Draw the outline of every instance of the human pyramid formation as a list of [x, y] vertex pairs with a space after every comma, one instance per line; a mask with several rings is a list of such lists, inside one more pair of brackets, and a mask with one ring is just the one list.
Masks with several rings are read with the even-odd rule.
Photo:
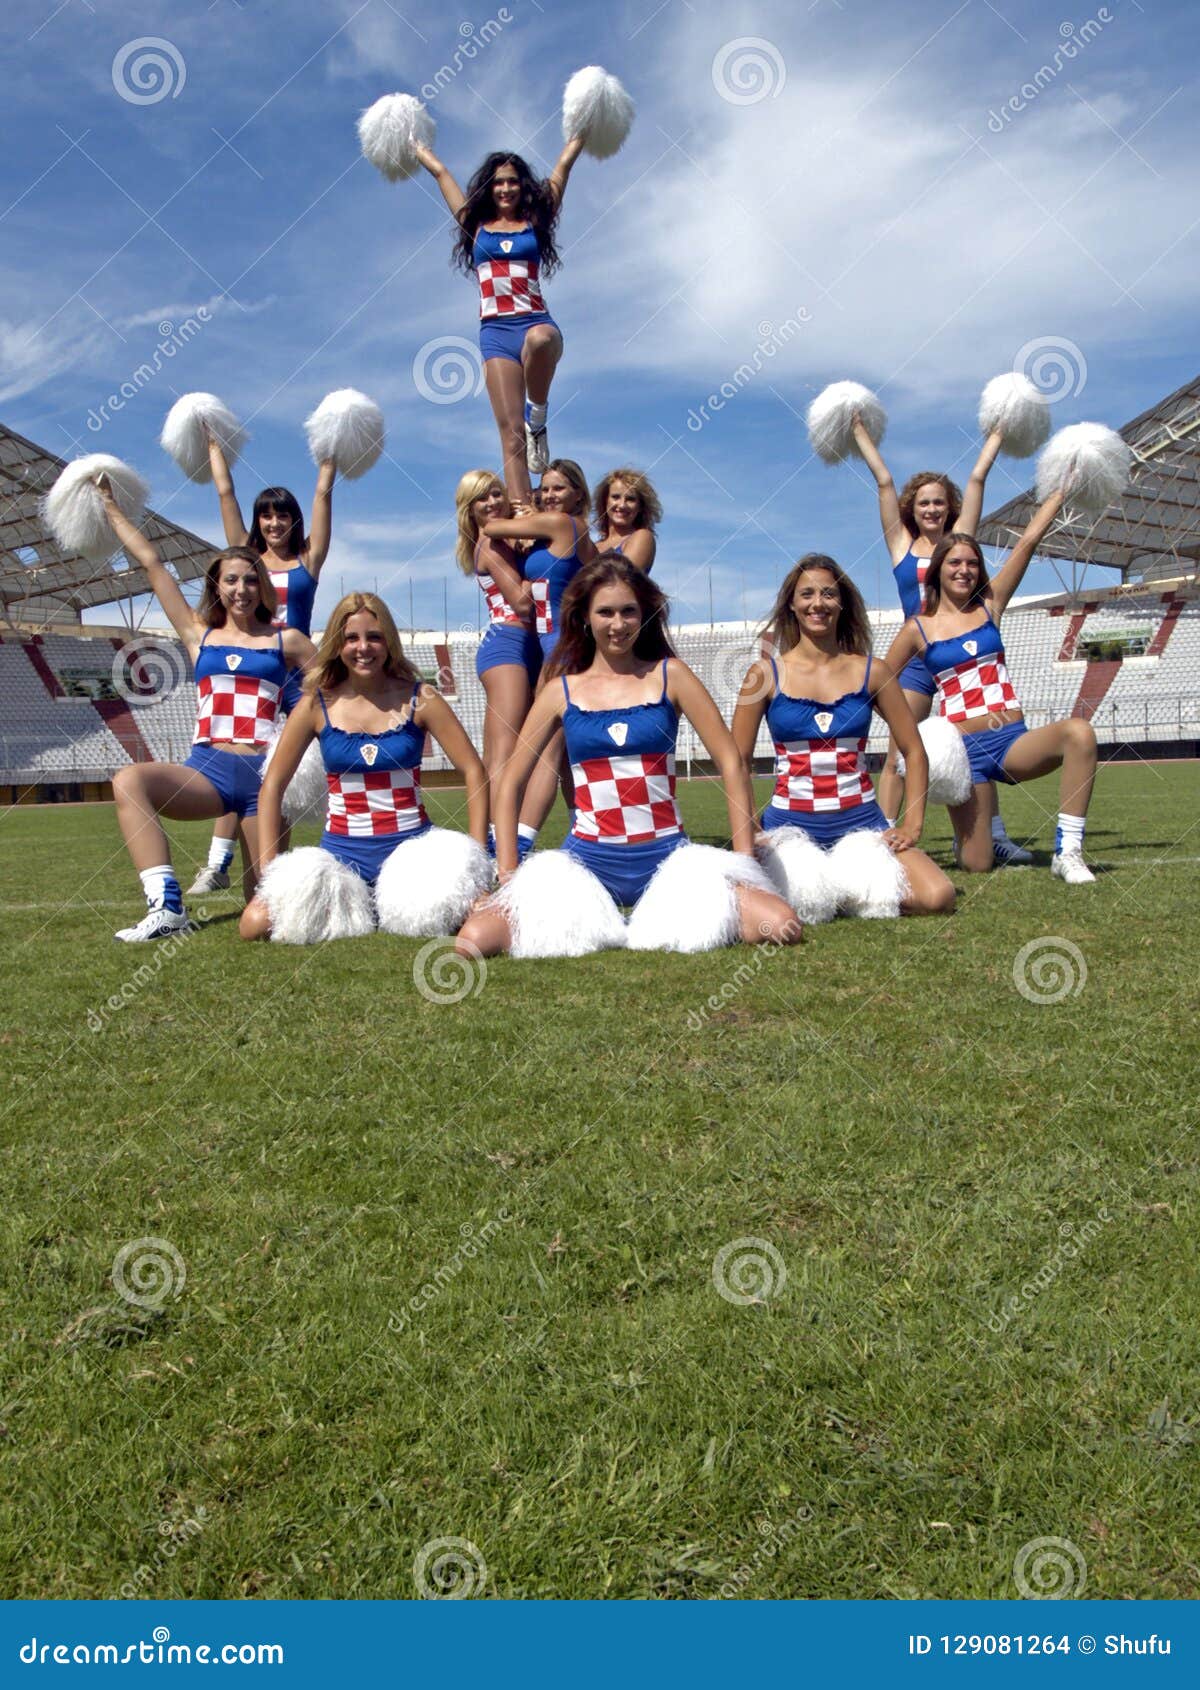
[[[610, 947], [698, 951], [737, 941], [795, 943], [803, 926], [846, 915], [948, 914], [954, 886], [919, 845], [928, 801], [949, 805], [960, 867], [975, 872], [1022, 858], [999, 819], [995, 787], [1062, 770], [1052, 873], [1071, 885], [1091, 882], [1082, 846], [1098, 751], [1090, 724], [1072, 719], [1029, 730], [1007, 672], [998, 622], [1042, 539], [1063, 507], [1099, 512], [1122, 492], [1130, 450], [1110, 428], [1080, 423], [1048, 439], [1048, 406], [1026, 377], [1010, 373], [987, 383], [979, 411], [984, 443], [964, 494], [941, 472], [914, 474], [899, 494], [879, 450], [886, 420], [878, 399], [857, 382], [833, 383], [810, 406], [811, 447], [829, 464], [857, 453], [873, 472], [905, 622], [884, 659], [873, 657], [863, 597], [831, 556], [808, 551], [783, 579], [728, 726], [700, 679], [672, 650], [665, 596], [650, 578], [661, 506], [647, 477], [628, 467], [609, 472], [596, 489], [596, 537], [589, 530], [591, 495], [577, 463], [549, 457], [547, 405], [564, 340], [542, 297], [542, 278], [558, 265], [554, 234], [569, 174], [581, 151], [608, 158], [627, 136], [634, 107], [617, 80], [594, 66], [573, 76], [564, 95], [564, 151], [545, 182], [511, 152], [490, 153], [463, 191], [433, 152], [433, 121], [411, 95], [388, 95], [361, 117], [363, 152], [392, 180], [429, 170], [454, 217], [454, 261], [479, 280], [481, 350], [504, 471], [468, 470], [456, 489], [458, 564], [480, 584], [490, 617], [476, 663], [487, 700], [482, 760], [448, 703], [413, 670], [387, 605], [372, 592], [344, 595], [315, 647], [309, 636], [317, 580], [330, 545], [334, 480], [365, 474], [383, 451], [383, 414], [351, 388], [327, 396], [305, 425], [319, 474], [307, 535], [297, 498], [282, 486], [260, 491], [246, 527], [230, 475], [246, 437], [235, 416], [211, 393], [186, 394], [168, 414], [161, 441], [190, 479], [216, 486], [228, 546], [211, 560], [194, 610], [138, 525], [148, 491], [138, 474], [113, 456], [93, 455], [67, 466], [46, 500], [46, 517], [63, 550], [105, 559], [118, 543], [143, 570], [194, 665], [198, 704], [194, 749], [183, 764], [130, 764], [113, 781], [119, 824], [148, 901], [146, 917], [115, 935], [124, 942], [163, 940], [189, 926], [161, 819], [217, 819], [210, 855], [190, 894], [225, 887], [239, 833], [244, 865], [243, 937], [305, 944], [383, 930], [409, 936], [455, 934], [463, 955], [575, 956]], [[991, 580], [975, 537], [988, 473], [1000, 451], [1026, 457], [1044, 445], [1037, 474], [1038, 509], [1000, 570]], [[676, 800], [675, 747], [681, 714], [692, 723], [725, 789], [731, 849], [689, 843]], [[425, 736], [438, 742], [466, 784], [467, 832], [432, 827], [420, 799]], [[760, 818], [754, 812], [751, 759], [764, 712], [776, 755], [774, 791]], [[873, 709], [886, 721], [891, 742], [877, 797], [864, 758]], [[531, 849], [561, 784], [571, 821], [561, 850]], [[319, 846], [289, 849], [290, 823], [313, 804], [314, 783], [325, 818]]]

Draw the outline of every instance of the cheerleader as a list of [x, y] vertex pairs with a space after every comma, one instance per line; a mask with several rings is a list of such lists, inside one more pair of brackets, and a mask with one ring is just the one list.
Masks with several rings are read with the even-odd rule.
[[[877, 482], [881, 525], [891, 556], [896, 587], [905, 617], [912, 617], [921, 610], [921, 593], [934, 549], [944, 534], [953, 531], [974, 536], [982, 513], [987, 477], [1003, 444], [998, 429], [987, 436], [964, 492], [943, 472], [921, 472], [909, 478], [898, 496], [889, 470], [860, 418], [854, 422], [854, 441]], [[996, 866], [1029, 864], [1033, 856], [1007, 837], [993, 786], [982, 800], [988, 807]], [[908, 664], [898, 678], [916, 721], [924, 721], [931, 711], [934, 690], [926, 667], [918, 661]], [[897, 769], [897, 744], [892, 736], [878, 786], [879, 803], [888, 817], [898, 816], [904, 792], [904, 782]]]
[[[397, 933], [453, 931], [492, 877], [484, 848], [487, 836], [487, 785], [483, 766], [457, 716], [432, 686], [422, 684], [403, 651], [393, 618], [377, 595], [355, 591], [341, 599], [330, 616], [299, 705], [292, 711], [263, 781], [258, 839], [259, 892], [243, 913], [239, 929], [245, 939], [282, 938], [290, 942], [311, 942], [372, 930], [377, 912], [381, 925]], [[312, 741], [319, 743], [329, 791], [326, 825], [319, 846], [281, 854], [283, 793]], [[469, 837], [431, 827], [420, 797], [421, 765], [427, 732], [433, 736], [464, 779], [467, 795]]]
[[[795, 942], [800, 925], [753, 860], [753, 801], [746, 772], [713, 700], [694, 673], [674, 655], [665, 627], [666, 599], [644, 574], [622, 558], [605, 557], [585, 565], [564, 596], [559, 647], [496, 796], [496, 857], [502, 891], [468, 919], [459, 936], [459, 954], [578, 955], [606, 944], [692, 950], [732, 940]], [[520, 794], [544, 745], [562, 728], [577, 799], [574, 823], [561, 852], [540, 853], [518, 871], [516, 825]], [[725, 784], [733, 853], [688, 845], [675, 797], [675, 747], [680, 715], [688, 716]], [[634, 906], [626, 935], [616, 905]], [[558, 910], [538, 908], [553, 893]]]
[[550, 386], [564, 346], [561, 332], [547, 309], [541, 290], [541, 276], [552, 274], [560, 262], [554, 234], [570, 172], [583, 146], [582, 136], [568, 140], [548, 180], [538, 181], [522, 157], [501, 151], [490, 154], [471, 178], [465, 194], [449, 171], [428, 147], [416, 146], [416, 157], [434, 178], [458, 227], [452, 262], [466, 274], [476, 274], [480, 289], [480, 346], [487, 389], [499, 431], [506, 487], [512, 504], [525, 507], [531, 500], [530, 474], [542, 474], [548, 466], [547, 411]]
[[153, 545], [123, 514], [103, 476], [98, 483], [110, 527], [129, 558], [146, 572], [155, 595], [192, 661], [198, 698], [194, 748], [183, 764], [134, 763], [119, 770], [112, 781], [119, 825], [146, 896], [148, 912], [140, 922], [115, 934], [118, 941], [142, 942], [166, 938], [189, 927], [160, 815], [175, 820], [196, 820], [232, 814], [242, 828], [252, 863], [256, 853], [258, 800], [266, 749], [273, 735], [288, 673], [306, 668], [315, 653], [311, 642], [296, 629], [274, 629], [275, 592], [259, 551], [235, 546], [217, 554], [206, 570], [199, 608], [193, 611]]
[[1096, 735], [1089, 721], [1072, 718], [1029, 730], [1007, 671], [998, 622], [1064, 500], [1061, 490], [1043, 501], [995, 579], [990, 581], [980, 547], [971, 535], [954, 531], [944, 536], [934, 549], [924, 584], [924, 613], [905, 622], [887, 656], [890, 666], [903, 668], [917, 659], [924, 664], [947, 719], [961, 732], [974, 784], [968, 801], [950, 810], [961, 868], [981, 873], [993, 865], [987, 792], [991, 782], [1023, 783], [1061, 767], [1060, 802], [1051, 872], [1073, 886], [1095, 880], [1083, 857], [1084, 828], [1098, 759]]
[[[749, 774], [760, 723], [765, 712], [776, 755], [776, 785], [760, 821], [765, 832], [797, 828], [820, 847], [830, 848], [854, 832], [875, 832], [902, 862], [907, 888], [899, 906], [905, 914], [944, 914], [954, 910], [955, 890], [943, 871], [918, 847], [924, 820], [929, 767], [915, 719], [890, 665], [871, 658], [869, 623], [861, 594], [831, 557], [808, 553], [786, 576], [764, 631], [772, 654], [753, 663], [744, 679], [732, 723], [732, 736]], [[891, 825], [876, 801], [864, 757], [873, 709], [883, 717], [907, 761], [908, 779], [903, 826]]]
[[662, 507], [656, 491], [646, 476], [629, 467], [610, 471], [597, 486], [594, 498], [599, 555], [616, 555], [624, 557], [643, 572], [649, 573], [654, 561], [657, 543], [655, 530], [662, 517]]
[[[294, 495], [284, 487], [266, 488], [255, 498], [249, 530], [245, 525], [221, 442], [208, 430], [209, 459], [228, 546], [250, 548], [263, 557], [276, 597], [274, 627], [298, 629], [306, 637], [310, 635], [314, 602], [321, 570], [330, 548], [332, 520], [332, 494], [337, 468], [332, 458], [320, 464], [307, 537], [300, 507]], [[188, 889], [188, 895], [201, 895], [228, 888], [239, 818], [231, 813], [216, 823], [207, 862]], [[283, 711], [290, 712], [300, 700], [302, 678], [298, 670], [288, 674], [283, 696]]]

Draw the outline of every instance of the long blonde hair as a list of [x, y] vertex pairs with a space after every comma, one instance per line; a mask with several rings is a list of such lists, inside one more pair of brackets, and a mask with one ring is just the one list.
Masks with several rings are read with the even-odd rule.
[[501, 478], [493, 472], [475, 468], [463, 474], [456, 489], [455, 502], [457, 525], [456, 561], [463, 572], [469, 576], [475, 573], [475, 553], [479, 538], [479, 528], [471, 509], [472, 504], [497, 485], [504, 491]]
[[304, 680], [304, 691], [311, 697], [319, 690], [333, 690], [346, 682], [348, 675], [341, 654], [347, 621], [358, 612], [367, 612], [377, 621], [383, 633], [389, 654], [383, 673], [405, 685], [415, 685], [420, 678], [403, 650], [394, 620], [386, 604], [376, 594], [358, 591], [347, 594], [337, 603], [326, 625], [312, 665]]

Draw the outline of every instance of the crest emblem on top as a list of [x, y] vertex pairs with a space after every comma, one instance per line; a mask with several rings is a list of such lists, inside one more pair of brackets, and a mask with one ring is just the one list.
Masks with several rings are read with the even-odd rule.
[[240, 666], [241, 658], [240, 654], [231, 653], [226, 655], [226, 663], [229, 670], [234, 671]]
[[821, 732], [827, 732], [831, 726], [833, 721], [833, 713], [829, 711], [821, 711], [816, 713], [815, 720], [818, 727]]
[[513, 241], [510, 239], [503, 239], [500, 243], [502, 251], [507, 254], [512, 251]]
[[369, 767], [373, 766], [378, 754], [379, 747], [374, 743], [366, 743], [360, 748], [363, 759]]
[[610, 724], [607, 731], [617, 746], [623, 747], [627, 739], [628, 725], [624, 722]]
[[964, 649], [972, 656], [976, 655], [978, 650], [978, 642], [975, 640], [964, 640], [963, 645]]

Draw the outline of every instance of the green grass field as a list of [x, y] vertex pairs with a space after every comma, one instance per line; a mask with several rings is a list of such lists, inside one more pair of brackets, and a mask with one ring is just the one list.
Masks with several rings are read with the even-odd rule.
[[[1003, 796], [1013, 836], [1037, 835], [1040, 867], [958, 882], [960, 909], [950, 920], [831, 924], [791, 952], [727, 951], [698, 958], [614, 953], [574, 963], [495, 963], [467, 982], [434, 955], [413, 984], [420, 944], [381, 937], [307, 951], [239, 943], [234, 897], [209, 899], [207, 927], [167, 952], [116, 946], [111, 934], [141, 903], [109, 807], [11, 810], [2, 820], [4, 1401], [0, 1405], [2, 1588], [7, 1597], [412, 1597], [415, 1560], [434, 1539], [461, 1539], [468, 1588], [500, 1597], [1012, 1597], [1032, 1539], [1064, 1539], [1068, 1587], [1087, 1596], [1193, 1597], [1200, 1586], [1196, 1071], [1198, 767], [1132, 764], [1101, 770], [1088, 855], [1108, 872], [1090, 889], [1049, 879], [1051, 781]], [[720, 791], [697, 782], [682, 797], [694, 837], [721, 838]], [[175, 829], [182, 868], [204, 854], [207, 827]], [[946, 817], [937, 812], [929, 844], [948, 865]], [[435, 820], [452, 816], [459, 795], [433, 796]]]

